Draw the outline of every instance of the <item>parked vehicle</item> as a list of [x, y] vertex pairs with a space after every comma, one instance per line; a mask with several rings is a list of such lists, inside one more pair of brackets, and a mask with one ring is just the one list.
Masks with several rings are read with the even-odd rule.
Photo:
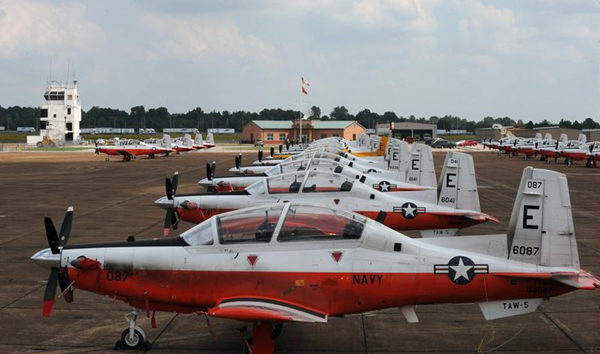
[[264, 141], [262, 140], [257, 140], [259, 139], [255, 140], [254, 145], [255, 147], [260, 146], [260, 147], [264, 146]]
[[435, 148], [454, 148], [456, 147], [456, 143], [445, 140], [439, 140], [432, 144], [432, 147]]
[[458, 142], [455, 144], [458, 146], [475, 146], [479, 143], [477, 141], [473, 140], [462, 140]]

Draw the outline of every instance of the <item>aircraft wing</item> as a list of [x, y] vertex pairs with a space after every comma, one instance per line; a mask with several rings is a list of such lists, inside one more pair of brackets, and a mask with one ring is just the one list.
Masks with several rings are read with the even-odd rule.
[[327, 322], [328, 316], [324, 313], [284, 301], [261, 298], [231, 298], [220, 301], [218, 305], [208, 310], [208, 315], [216, 317], [248, 321], [265, 320], [287, 322]]
[[117, 151], [120, 155], [127, 156], [132, 156], [134, 155], [125, 150], [117, 150]]

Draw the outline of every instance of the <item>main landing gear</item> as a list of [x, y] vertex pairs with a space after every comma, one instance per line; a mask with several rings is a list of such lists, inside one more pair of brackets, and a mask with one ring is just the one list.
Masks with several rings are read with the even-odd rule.
[[275, 340], [279, 337], [282, 332], [283, 325], [284, 324], [270, 321], [257, 321], [253, 323], [252, 337], [248, 339], [244, 336], [247, 330], [246, 326], [240, 329], [244, 337], [243, 350], [243, 354], [248, 354], [252, 353], [257, 354], [271, 354], [275, 352]]
[[596, 168], [597, 166], [597, 162], [593, 156], [589, 158], [588, 159], [586, 163], [586, 167], [591, 168], [591, 167]]
[[137, 318], [141, 311], [135, 308], [131, 312], [125, 315], [125, 319], [129, 322], [129, 327], [124, 330], [121, 335], [121, 339], [115, 344], [115, 350], [134, 350], [145, 351], [150, 349], [150, 345], [146, 338], [145, 332], [138, 326], [137, 327], [136, 322]]

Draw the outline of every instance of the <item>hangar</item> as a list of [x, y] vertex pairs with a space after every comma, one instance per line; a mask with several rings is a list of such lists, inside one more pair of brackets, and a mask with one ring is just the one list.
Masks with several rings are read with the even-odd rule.
[[584, 129], [583, 132], [586, 136], [588, 142], [593, 141], [600, 141], [600, 129]]
[[[280, 144], [284, 143], [288, 140], [294, 140], [299, 139], [300, 133], [300, 125], [298, 120], [294, 121], [279, 121], [253, 120], [245, 125], [243, 129], [243, 141], [250, 143], [261, 140], [266, 144]], [[359, 134], [364, 132], [365, 128], [356, 121], [336, 121], [314, 120], [302, 120], [302, 137], [308, 141], [332, 137], [342, 137], [349, 140], [356, 140]]]
[[402, 138], [413, 137], [417, 140], [422, 140], [427, 137], [433, 138], [433, 139], [437, 138], [437, 126], [434, 124], [430, 124], [410, 122], [391, 122], [390, 125], [392, 136], [396, 138]]
[[530, 129], [511, 129], [512, 133], [517, 137], [528, 138], [533, 138], [537, 133], [541, 133], [543, 138], [547, 133], [551, 133], [553, 139], [557, 139], [563, 134], [567, 134], [569, 140], [577, 140], [579, 136], [583, 131], [579, 129], [571, 129], [563, 128], [556, 126], [552, 126], [550, 127], [542, 127]]

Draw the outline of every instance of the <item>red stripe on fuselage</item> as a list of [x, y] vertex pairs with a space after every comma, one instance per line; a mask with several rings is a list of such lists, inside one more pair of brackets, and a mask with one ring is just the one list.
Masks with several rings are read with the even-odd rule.
[[[357, 313], [412, 304], [451, 303], [462, 303], [511, 299], [542, 298], [564, 294], [576, 289], [550, 280], [514, 278], [489, 274], [476, 274], [470, 283], [460, 286], [450, 280], [448, 274], [434, 274], [432, 265], [431, 273], [344, 273], [266, 272], [251, 271], [243, 272], [148, 270], [102, 270], [83, 272], [69, 266], [68, 271], [69, 278], [74, 281], [74, 286], [80, 289], [117, 298], [139, 308], [146, 308], [145, 300], [147, 295], [149, 310], [170, 311], [188, 313], [205, 310], [215, 306], [221, 299], [237, 297], [255, 297], [273, 299], [308, 308], [330, 315]], [[306, 286], [296, 286], [301, 281]]]

